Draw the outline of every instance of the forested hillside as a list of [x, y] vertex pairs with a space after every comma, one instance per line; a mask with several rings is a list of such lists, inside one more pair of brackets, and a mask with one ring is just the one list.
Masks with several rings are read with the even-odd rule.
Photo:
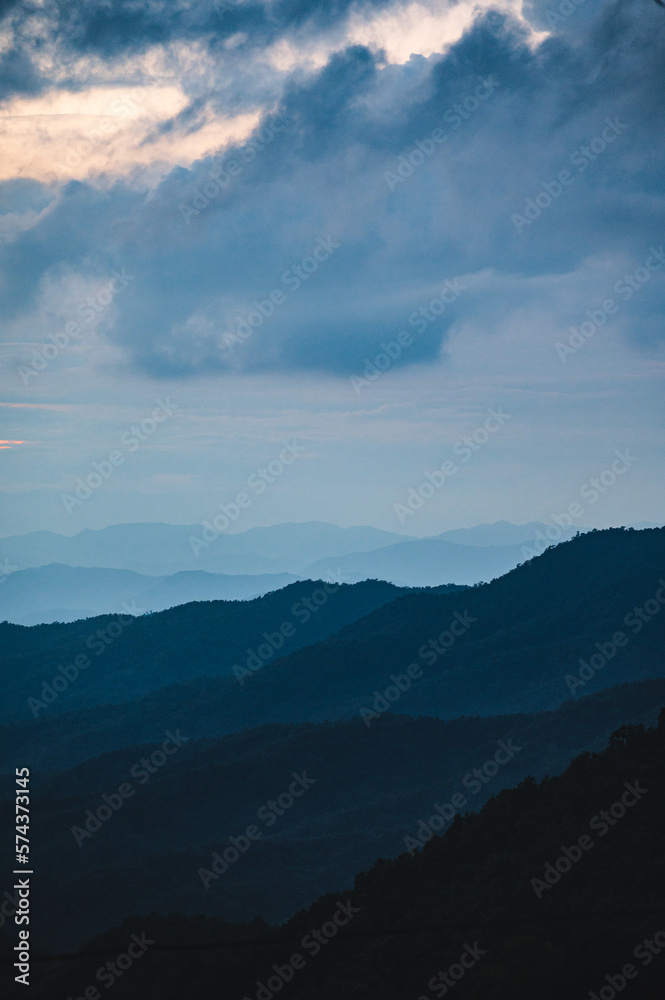
[[[552, 709], [570, 698], [628, 681], [663, 676], [665, 529], [639, 531], [614, 529], [580, 535], [490, 583], [476, 587], [439, 592], [410, 592], [396, 597], [394, 588], [373, 581], [340, 590], [294, 634], [298, 644], [314, 632], [313, 642], [283, 657], [274, 653], [256, 673], [246, 661], [286, 619], [293, 620], [294, 601], [308, 597], [302, 583], [244, 606], [219, 603], [187, 606], [136, 621], [52, 704], [40, 709], [37, 719], [6, 728], [0, 735], [0, 763], [9, 766], [3, 744], [33, 755], [46, 767], [45, 752], [55, 753], [54, 766], [65, 766], [103, 751], [156, 739], [165, 729], [178, 725], [193, 735], [220, 735], [271, 722], [323, 721], [362, 715], [370, 723], [386, 710], [450, 718]], [[27, 696], [40, 694], [40, 677], [52, 678], [63, 655], [84, 647], [89, 623], [33, 629], [5, 626], [14, 655], [4, 669], [9, 680], [4, 713], [27, 712]], [[319, 642], [315, 631], [323, 626], [332, 631], [331, 617], [344, 615], [350, 623]], [[240, 668], [237, 676], [200, 677], [230, 671], [234, 656]], [[43, 649], [46, 634], [61, 641], [47, 654]], [[105, 699], [119, 704], [68, 711]]]
[[[92, 931], [120, 921], [127, 912], [204, 913], [240, 922], [258, 916], [270, 921], [282, 920], [326, 890], [350, 886], [357, 871], [367, 867], [379, 856], [394, 857], [406, 849], [417, 850], [434, 832], [447, 828], [455, 816], [477, 810], [487, 798], [531, 775], [540, 778], [560, 772], [579, 751], [600, 749], [617, 724], [655, 722], [665, 699], [664, 679], [620, 686], [540, 714], [442, 720], [386, 714], [368, 728], [360, 718], [336, 723], [264, 726], [217, 739], [195, 740], [179, 727], [165, 731], [156, 742], [105, 754], [64, 772], [46, 776], [35, 768], [33, 794], [38, 807], [32, 846], [45, 870], [35, 888], [34, 932], [48, 946], [73, 947]], [[232, 857], [253, 824], [258, 839], [220, 875], [214, 857]], [[82, 878], [88, 888], [84, 913], [76, 902]]]
[[[464, 996], [478, 1000], [558, 1000], [562, 997], [609, 996], [608, 988], [630, 985], [630, 996], [652, 1000], [662, 996], [665, 905], [665, 868], [661, 835], [665, 820], [665, 714], [658, 728], [621, 727], [601, 754], [578, 756], [561, 776], [536, 782], [531, 777], [489, 801], [478, 814], [456, 818], [444, 836], [436, 836], [418, 853], [376, 863], [356, 878], [353, 891], [327, 894], [276, 931], [258, 923], [234, 927], [199, 918], [135, 916], [86, 945], [99, 957], [45, 966], [35, 997], [78, 995], [106, 960], [125, 949], [132, 933], [144, 934], [151, 943], [133, 972], [116, 985], [117, 996], [133, 1000], [144, 995], [149, 982], [152, 995], [171, 1000], [229, 997], [261, 999], [281, 990], [293, 1000], [337, 1000], [342, 997], [382, 1000], [441, 997], [460, 980]], [[234, 938], [267, 942], [248, 947], [196, 949]]]
[[23, 717], [33, 719], [89, 705], [126, 701], [165, 686], [203, 676], [229, 676], [235, 665], [249, 673], [276, 658], [320, 640], [405, 592], [390, 584], [374, 580], [354, 585], [317, 581], [296, 583], [253, 600], [194, 602], [154, 614], [138, 615], [136, 602], [128, 602], [126, 614], [102, 616], [70, 623], [28, 627], [0, 623], [0, 640], [3, 646], [2, 679], [5, 696], [0, 711], [0, 721], [7, 723]]

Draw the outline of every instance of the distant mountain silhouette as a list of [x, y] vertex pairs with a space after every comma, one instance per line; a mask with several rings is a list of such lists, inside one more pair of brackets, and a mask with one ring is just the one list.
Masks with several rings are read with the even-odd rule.
[[[345, 528], [323, 522], [287, 523], [235, 533], [205, 534], [201, 525], [172, 525], [156, 523], [120, 524], [97, 530], [86, 529], [71, 537], [44, 531], [0, 539], [0, 556], [20, 571], [54, 563], [78, 567], [123, 569], [151, 576], [166, 576], [182, 571], [203, 571], [231, 575], [292, 574], [302, 578], [340, 572], [339, 558], [348, 556], [367, 579], [377, 575], [381, 562], [359, 562], [360, 555], [405, 543], [416, 548], [395, 549], [385, 564], [391, 578], [408, 576], [417, 587], [450, 582], [476, 582], [513, 567], [526, 557], [518, 547], [533, 545], [539, 537], [544, 538], [548, 526], [537, 521], [518, 526], [502, 521], [473, 528], [449, 530], [427, 540], [365, 526]], [[477, 550], [467, 554], [468, 566], [464, 562], [465, 552], [458, 547], [491, 548], [484, 563]], [[566, 540], [575, 532], [563, 528], [555, 540]], [[422, 563], [423, 577], [414, 576]], [[442, 543], [455, 543], [448, 551]], [[458, 573], [465, 577], [458, 581], [453, 578]], [[503, 555], [495, 551], [496, 546], [503, 548]], [[325, 568], [318, 564], [326, 559]], [[514, 546], [511, 554], [506, 546]]]
[[[540, 533], [544, 533], [548, 526], [541, 522], [535, 521], [517, 525], [507, 521], [503, 520], [498, 522], [481, 524], [471, 528], [452, 529], [443, 532], [436, 537], [444, 541], [452, 542], [463, 545], [484, 546], [500, 546], [519, 545], [533, 543]], [[568, 540], [576, 534], [577, 528], [565, 528], [561, 530], [560, 540]], [[581, 528], [583, 532], [589, 529]]]
[[410, 587], [437, 586], [446, 582], [468, 585], [492, 579], [507, 572], [524, 560], [523, 545], [490, 546], [484, 545], [464, 545], [438, 538], [427, 538], [398, 543], [370, 552], [356, 553], [317, 560], [307, 570], [314, 577], [327, 576], [335, 571], [351, 582], [372, 578], [384, 579], [397, 585]]
[[53, 622], [70, 622], [100, 615], [123, 612], [125, 605], [134, 603], [141, 612], [158, 611], [194, 601], [251, 599], [282, 588], [295, 581], [296, 577], [290, 574], [275, 574], [228, 576], [197, 571], [185, 571], [162, 577], [145, 576], [128, 570], [80, 567], [52, 564], [46, 566], [12, 572], [0, 588], [0, 618], [17, 624], [30, 625]]
[[307, 522], [254, 528], [244, 532], [207, 534], [212, 540], [199, 548], [191, 543], [191, 538], [204, 539], [202, 524], [174, 525], [158, 523], [120, 524], [97, 530], [86, 529], [70, 537], [42, 531], [1, 539], [0, 555], [22, 570], [55, 562], [73, 566], [125, 569], [149, 575], [165, 575], [184, 570], [202, 570], [227, 574], [302, 573], [308, 565], [320, 558], [373, 549], [409, 538], [367, 526], [344, 528], [322, 522]]

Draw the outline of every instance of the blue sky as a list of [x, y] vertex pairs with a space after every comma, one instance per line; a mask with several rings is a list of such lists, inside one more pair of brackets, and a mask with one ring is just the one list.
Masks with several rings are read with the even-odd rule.
[[[650, 0], [514, 3], [250, 2], [109, 3], [3, 3], [0, 26], [0, 124], [4, 153], [0, 176], [0, 281], [3, 483], [0, 504], [4, 535], [45, 527], [66, 533], [123, 521], [200, 522], [296, 440], [299, 454], [244, 513], [241, 526], [313, 519], [375, 526], [420, 535], [497, 519], [548, 520], [579, 498], [581, 488], [627, 448], [635, 459], [580, 520], [589, 526], [662, 519], [665, 214], [662, 123], [664, 11]], [[394, 508], [447, 461], [456, 471], [401, 525]], [[118, 451], [108, 476], [77, 506], [62, 499]], [[507, 416], [494, 431], [485, 425], [498, 408]], [[154, 422], [159, 399], [173, 412]]]

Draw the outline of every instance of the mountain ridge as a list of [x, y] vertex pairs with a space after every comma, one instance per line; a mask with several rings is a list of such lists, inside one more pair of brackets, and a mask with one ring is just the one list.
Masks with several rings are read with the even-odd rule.
[[[553, 712], [445, 721], [426, 717], [384, 716], [370, 732], [358, 719], [332, 723], [264, 726], [216, 739], [190, 740], [183, 729], [169, 730], [169, 757], [149, 762], [164, 740], [124, 748], [60, 772], [37, 776], [33, 791], [40, 804], [40, 826], [33, 845], [50, 875], [39, 901], [41, 935], [57, 936], [63, 917], [83, 935], [128, 911], [155, 909], [163, 914], [184, 904], [188, 913], [204, 912], [234, 920], [282, 919], [323, 892], [350, 886], [355, 874], [377, 859], [421, 849], [434, 831], [449, 827], [455, 816], [477, 810], [489, 799], [530, 775], [539, 779], [561, 772], [576, 754], [601, 749], [617, 725], [657, 722], [659, 705], [665, 704], [665, 679], [625, 685], [568, 703]], [[263, 835], [220, 879], [210, 870], [215, 852], [222, 852], [254, 822]], [[85, 878], [90, 901], [82, 920], [56, 898], [69, 898], [80, 879]], [[271, 803], [296, 775], [302, 779], [302, 795], [270, 819]], [[110, 872], [122, 865], [124, 880], [114, 888]], [[75, 944], [60, 936], [60, 947]]]
[[[553, 708], [570, 698], [628, 681], [662, 676], [665, 616], [655, 612], [645, 624], [631, 617], [634, 608], [655, 601], [665, 561], [665, 529], [589, 532], [554, 548], [490, 583], [471, 588], [401, 593], [387, 584], [342, 585], [336, 599], [358, 587], [379, 605], [362, 616], [350, 606], [351, 620], [322, 639], [280, 656], [277, 650], [262, 664], [241, 659], [234, 677], [227, 659], [227, 676], [207, 676], [200, 650], [210, 648], [222, 607], [192, 604], [138, 620], [95, 667], [101, 680], [79, 680], [51, 707], [40, 708], [36, 720], [6, 728], [4, 738], [22, 749], [27, 735], [37, 745], [71, 746], [71, 730], [87, 734], [78, 749], [88, 755], [110, 748], [109, 738], [136, 742], [141, 731], [156, 734], [172, 725], [191, 726], [195, 717], [216, 736], [272, 722], [290, 723], [364, 717], [369, 725], [386, 711], [451, 718], [463, 715], [493, 715]], [[41, 680], [51, 681], [62, 659], [83, 649], [91, 625], [84, 622], [66, 626], [0, 626], [0, 635], [13, 664], [5, 678], [4, 723], [31, 714], [20, 697], [39, 696]], [[290, 616], [292, 596], [307, 596], [303, 584], [295, 584], [262, 601], [264, 607], [279, 609], [269, 616], [268, 635]], [[238, 638], [241, 656], [263, 643], [264, 620]], [[130, 672], [132, 697], [118, 686], [119, 671]], [[157, 651], [175, 658], [174, 673], [166, 675]], [[52, 652], [40, 660], [41, 635], [47, 636]], [[141, 673], [148, 671], [152, 690], [140, 693]], [[616, 647], [611, 639], [620, 629], [628, 641]], [[205, 637], [202, 648], [192, 637], [200, 631]], [[187, 671], [176, 664], [194, 662]], [[459, 621], [470, 615], [467, 628]], [[23, 676], [22, 686], [12, 679]]]

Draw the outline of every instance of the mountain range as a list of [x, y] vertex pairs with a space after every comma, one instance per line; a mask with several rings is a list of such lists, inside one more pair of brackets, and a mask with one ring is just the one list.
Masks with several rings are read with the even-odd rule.
[[[321, 893], [350, 889], [356, 873], [369, 867], [377, 857], [394, 858], [408, 849], [413, 853], [454, 819], [529, 776], [539, 779], [562, 772], [577, 753], [602, 749], [618, 724], [654, 724], [665, 701], [665, 679], [623, 685], [567, 704], [552, 712], [451, 720], [386, 715], [369, 731], [358, 718], [324, 725], [263, 726], [217, 739], [190, 739], [180, 726], [163, 732], [156, 741], [104, 754], [68, 770], [46, 774], [37, 769], [32, 793], [40, 805], [32, 846], [43, 870], [35, 900], [35, 931], [44, 945], [68, 950], [90, 934], [122, 920], [127, 912], [207, 914], [243, 922], [259, 916], [272, 923], [287, 919]], [[151, 765], [151, 756], [159, 751], [168, 732], [173, 739], [166, 762]], [[233, 857], [241, 844], [246, 850], [220, 874], [214, 857]], [[86, 908], [78, 906], [76, 889], [85, 880]], [[245, 830], [254, 824], [260, 834], [250, 845]], [[295, 775], [298, 798], [291, 799]]]
[[390, 584], [372, 580], [353, 585], [321, 582], [296, 583], [251, 601], [216, 601], [185, 604], [160, 613], [131, 615], [131, 606], [120, 616], [104, 616], [74, 622], [31, 627], [0, 623], [0, 635], [4, 652], [0, 673], [6, 691], [0, 713], [1, 722], [67, 712], [73, 708], [127, 701], [174, 684], [190, 682], [199, 677], [229, 679], [231, 690], [239, 688], [240, 670], [250, 676], [274, 659], [320, 641], [404, 592]]
[[[662, 653], [665, 624], [658, 599], [665, 562], [665, 529], [633, 530], [612, 529], [585, 534], [551, 549], [493, 582], [469, 588], [404, 593], [379, 581], [340, 586], [318, 611], [306, 612], [303, 601], [326, 585], [299, 583], [253, 602], [193, 604], [119, 623], [111, 617], [69, 624], [32, 627], [0, 624], [5, 656], [1, 674], [4, 696], [0, 720], [12, 724], [0, 741], [0, 760], [6, 760], [3, 743], [21, 752], [67, 754], [69, 762], [157, 737], [175, 724], [193, 736], [219, 736], [266, 723], [320, 722], [362, 715], [369, 723], [388, 710], [446, 718], [550, 710], [575, 697], [621, 683], [665, 675]], [[81, 654], [92, 661], [54, 699], [45, 687]], [[297, 649], [258, 649], [288, 621], [294, 625]], [[113, 641], [97, 638], [97, 632], [118, 631]], [[655, 614], [643, 611], [644, 622], [634, 613], [648, 604]], [[329, 629], [325, 637], [315, 635], [318, 628]]]
[[469, 585], [501, 575], [552, 542], [572, 537], [572, 529], [553, 530], [537, 522], [517, 526], [506, 522], [449, 531], [432, 538], [416, 539], [367, 527], [343, 528], [317, 521], [252, 529], [235, 535], [218, 535], [209, 542], [191, 547], [191, 539], [203, 539], [201, 525], [126, 524], [95, 531], [87, 529], [71, 537], [44, 531], [0, 540], [0, 619], [26, 625], [78, 619], [116, 612], [133, 599], [144, 611], [156, 611], [198, 600], [245, 600], [276, 590], [295, 580], [318, 579], [350, 583], [377, 578], [405, 587], [426, 587], [452, 583]]
[[[251, 600], [196, 601], [153, 613], [130, 608], [84, 620], [29, 626], [0, 623], [2, 702], [0, 715], [0, 826], [7, 837], [16, 763], [30, 768], [35, 811], [31, 844], [42, 870], [34, 889], [34, 932], [40, 948], [71, 950], [96, 934], [89, 947], [97, 949], [148, 926], [165, 941], [212, 935], [269, 938], [320, 925], [340, 902], [352, 897], [376, 925], [383, 916], [396, 926], [407, 913], [409, 926], [445, 919], [486, 920], [510, 906], [524, 916], [537, 901], [512, 884], [579, 836], [587, 812], [611, 805], [627, 780], [658, 789], [655, 769], [663, 728], [651, 731], [665, 702], [665, 614], [665, 529], [589, 531], [552, 547], [487, 583], [409, 589], [376, 579], [355, 583], [297, 581]], [[303, 977], [293, 997], [348, 995], [345, 977], [364, 984], [362, 997], [428, 995], [423, 970], [440, 959], [427, 936], [391, 982], [383, 973], [391, 964], [380, 946], [363, 945], [355, 959], [341, 957], [329, 982]], [[658, 900], [659, 792], [652, 793], [648, 825], [625, 844], [611, 862], [619, 873], [608, 887], [605, 855], [589, 885], [570, 876], [570, 906], [622, 906], [632, 850], [642, 873], [631, 899], [641, 906]], [[164, 960], [149, 991], [170, 967], [187, 995], [209, 996], [219, 974], [250, 1000], [258, 997], [267, 942], [251, 953], [207, 956], [195, 967], [187, 957]], [[47, 964], [36, 997], [82, 995], [86, 984]], [[507, 967], [514, 997], [532, 997], [537, 961], [516, 981], [509, 954], [492, 967], [495, 978]], [[550, 960], [546, 947], [574, 951], [574, 935], [543, 938], [524, 932], [543, 966]], [[117, 995], [131, 997], [147, 985], [138, 977]], [[169, 976], [160, 995], [180, 999]], [[570, 982], [555, 978], [562, 996], [570, 993]], [[481, 977], [477, 997], [493, 997]], [[0, 955], [7, 952], [2, 917]]]
[[[536, 780], [531, 776], [493, 796], [479, 811], [456, 817], [446, 830], [433, 836], [422, 850], [377, 860], [357, 874], [353, 884], [324, 893], [277, 928], [258, 918], [241, 923], [211, 916], [133, 911], [113, 928], [91, 937], [74, 961], [51, 962], [39, 968], [32, 994], [39, 1000], [78, 995], [104, 970], [136, 940], [146, 943], [140, 959], [115, 987], [122, 1000], [142, 1000], [147, 995], [173, 1000], [186, 996], [214, 1000], [221, 995], [244, 1000], [270, 1000], [278, 994], [293, 1000], [339, 1000], [340, 996], [376, 1000], [464, 996], [472, 1000], [560, 1000], [561, 996], [607, 1000], [618, 995], [644, 1000], [662, 998], [665, 889], [661, 834], [665, 820], [665, 713], [656, 728], [625, 724], [613, 732], [601, 752], [579, 754], [560, 775]], [[236, 863], [249, 865], [259, 843]], [[9, 963], [11, 950], [8, 940], [3, 953]], [[70, 906], [64, 894], [57, 901]]]

